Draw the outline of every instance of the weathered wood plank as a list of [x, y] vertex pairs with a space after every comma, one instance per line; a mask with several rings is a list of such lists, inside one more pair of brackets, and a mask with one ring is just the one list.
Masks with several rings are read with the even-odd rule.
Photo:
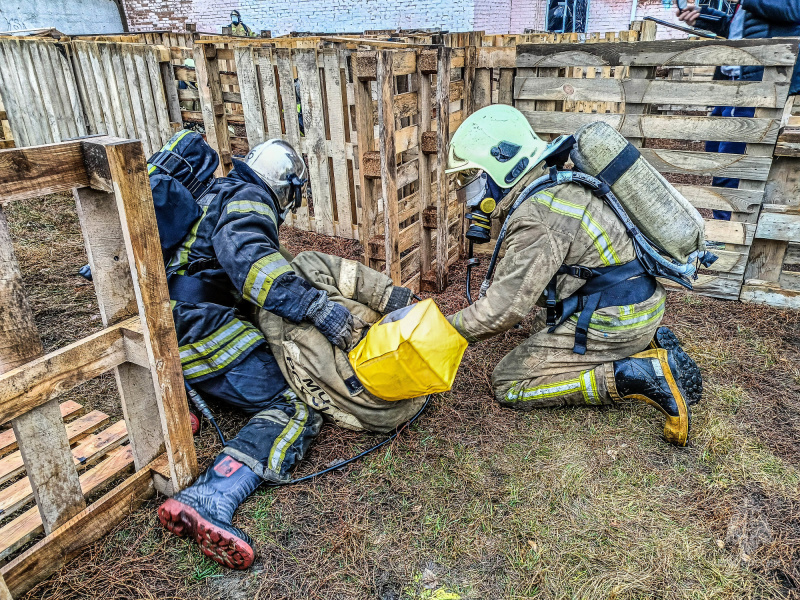
[[397, 199], [398, 195], [397, 168], [395, 142], [393, 51], [383, 50], [377, 52], [378, 117], [381, 165], [381, 186], [384, 202], [384, 231], [386, 266], [386, 272], [397, 286], [402, 284], [399, 241], [399, 228]]
[[284, 139], [281, 123], [281, 113], [276, 82], [271, 48], [258, 48], [257, 53], [257, 59], [258, 67], [257, 71], [262, 104], [263, 118], [267, 128], [267, 135], [271, 138]]
[[784, 289], [779, 283], [753, 279], [748, 279], [743, 286], [739, 299], [743, 302], [748, 302], [767, 305], [781, 308], [794, 309], [800, 309], [800, 291]]
[[267, 139], [263, 112], [261, 106], [261, 97], [259, 93], [254, 56], [254, 51], [252, 47], [237, 46], [234, 50], [243, 110], [245, 121], [245, 127], [249, 144], [251, 148]]
[[[11, 452], [17, 448], [17, 444], [15, 435], [13, 429], [7, 429], [0, 433], [0, 455]], [[64, 420], [82, 415], [84, 411], [83, 407], [79, 404], [73, 401], [67, 401], [59, 405], [61, 418]]]
[[337, 235], [348, 238], [353, 238], [353, 223], [346, 153], [345, 115], [346, 105], [346, 92], [342, 83], [342, 71], [339, 65], [339, 52], [332, 49], [322, 50], [326, 91], [328, 121], [330, 133], [330, 140], [329, 149], [330, 153], [335, 192], [337, 224]]
[[220, 159], [220, 164], [215, 172], [215, 176], [225, 176], [232, 169], [232, 159], [226, 114], [225, 113], [219, 69], [216, 58], [215, 47], [208, 45], [196, 45], [194, 50], [195, 70], [207, 140], [212, 147], [218, 152]]
[[785, 213], [785, 214], [769, 212], [765, 209], [760, 216], [755, 236], [756, 238], [761, 239], [791, 241], [795, 242], [800, 240], [800, 213]]
[[797, 55], [798, 41], [750, 39], [746, 40], [705, 40], [701, 43], [694, 41], [645, 41], [634, 44], [520, 44], [517, 48], [516, 67], [626, 66], [718, 66], [722, 65], [757, 66], [780, 66], [790, 68], [794, 65]]
[[[278, 81], [284, 127], [286, 132], [285, 140], [293, 147], [297, 149], [301, 147], [301, 141], [294, 81], [294, 65], [292, 59], [292, 52], [287, 48], [275, 49], [275, 57], [278, 75]], [[308, 207], [301, 207], [291, 218], [291, 224], [305, 230], [309, 230], [312, 224], [309, 213]]]
[[765, 181], [768, 176], [772, 158], [743, 155], [707, 153], [703, 152], [681, 151], [641, 148], [641, 153], [656, 169], [663, 173], [676, 173], [709, 176], [731, 177], [761, 181]]
[[334, 214], [331, 195], [330, 176], [327, 151], [323, 98], [316, 53], [315, 49], [297, 49], [293, 55], [300, 86], [301, 100], [310, 174], [310, 182], [314, 203], [316, 232], [332, 236], [335, 231]]
[[759, 81], [675, 81], [644, 79], [617, 79], [613, 78], [581, 79], [561, 77], [516, 77], [515, 82], [514, 99], [520, 100], [584, 101], [626, 103], [700, 105], [722, 105], [752, 107], [783, 107], [788, 96], [789, 82]]
[[[32, 361], [0, 375], [0, 423], [17, 417], [116, 366], [123, 363], [126, 359], [122, 333], [129, 321], [125, 321]], [[138, 321], [137, 316], [129, 322]]]
[[688, 140], [731, 141], [754, 143], [774, 144], [779, 131], [779, 121], [772, 119], [762, 119], [738, 117], [714, 117], [658, 115], [636, 115], [609, 113], [547, 112], [535, 111], [534, 101], [525, 100], [517, 102], [517, 107], [526, 117], [535, 131], [541, 134], [557, 134], [570, 133], [587, 124], [598, 121], [607, 123], [619, 131], [624, 137], [633, 137]]
[[447, 285], [448, 268], [448, 180], [445, 172], [446, 164], [446, 149], [450, 139], [450, 117], [449, 86], [451, 78], [450, 48], [444, 47], [438, 50], [436, 102], [438, 147], [437, 148], [437, 170], [436, 174], [437, 190], [434, 199], [437, 217], [435, 284], [437, 291], [445, 289]]
[[83, 156], [79, 142], [65, 142], [61, 144], [8, 149], [0, 152], [0, 204], [7, 202], [40, 196], [46, 194], [68, 191], [75, 187], [81, 187], [89, 184], [89, 180], [83, 160]]

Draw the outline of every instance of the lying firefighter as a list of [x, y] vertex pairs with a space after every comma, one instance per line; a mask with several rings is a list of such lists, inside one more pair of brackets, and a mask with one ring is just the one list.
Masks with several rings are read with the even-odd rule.
[[[504, 222], [504, 254], [491, 284], [487, 276], [479, 300], [447, 318], [471, 344], [511, 329], [532, 312], [538, 303], [548, 305], [548, 327], [535, 332], [501, 360], [492, 373], [493, 392], [500, 405], [522, 410], [559, 406], [611, 405], [631, 400], [645, 402], [665, 415], [664, 436], [669, 443], [686, 446], [691, 426], [691, 405], [701, 400], [702, 382], [699, 369], [667, 327], [659, 327], [665, 310], [665, 290], [640, 262], [648, 257], [638, 251], [630, 234], [641, 235], [631, 223], [626, 225], [600, 196], [611, 188], [593, 190], [574, 181], [572, 171], [546, 170], [547, 164], [563, 166], [576, 140], [563, 136], [549, 145], [538, 138], [524, 116], [512, 107], [498, 105], [485, 108], [468, 117], [455, 133], [449, 147], [448, 172], [455, 174], [460, 194], [465, 195], [471, 221], [469, 237], [475, 241], [489, 241], [490, 220]], [[611, 186], [639, 158], [638, 152], [620, 136], [625, 154], [602, 174]], [[692, 260], [704, 255], [701, 217], [692, 214], [693, 249]], [[604, 130], [602, 142], [617, 132]], [[670, 186], [665, 181], [653, 179], [657, 185]]]
[[[299, 269], [323, 282], [315, 287], [292, 267], [291, 258], [279, 245], [278, 230], [290, 211], [301, 205], [305, 183], [305, 165], [298, 152], [281, 140], [270, 140], [255, 147], [225, 178], [210, 179], [219, 161], [217, 155], [196, 132], [180, 131], [148, 163], [162, 246], [167, 256], [167, 275], [184, 377], [191, 393], [196, 392], [253, 416], [194, 483], [158, 507], [159, 520], [172, 533], [193, 538], [207, 556], [230, 568], [248, 568], [255, 557], [248, 535], [231, 524], [234, 511], [262, 482], [285, 483], [291, 468], [300, 461], [322, 425], [321, 413], [296, 395], [283, 376], [287, 361], [277, 362], [262, 332], [242, 314], [242, 303], [278, 319], [278, 336], [285, 327], [300, 328], [311, 334], [317, 357], [326, 349], [349, 349], [354, 330], [386, 313], [407, 306], [413, 297], [410, 289], [393, 286], [389, 278], [351, 261], [308, 252], [294, 259]], [[421, 405], [417, 402], [409, 406], [396, 402], [390, 419], [377, 420], [386, 427], [366, 427], [384, 431], [402, 423]], [[350, 304], [358, 317], [357, 324], [348, 308], [330, 299], [329, 292], [358, 300]], [[355, 410], [367, 424], [376, 420]], [[375, 405], [367, 415], [389, 408]], [[347, 420], [346, 409], [332, 415]], [[344, 293], [335, 288], [340, 278]]]

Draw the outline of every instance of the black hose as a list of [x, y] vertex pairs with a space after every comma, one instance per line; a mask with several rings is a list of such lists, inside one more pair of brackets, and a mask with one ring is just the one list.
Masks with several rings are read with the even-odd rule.
[[271, 487], [277, 487], [296, 484], [307, 481], [332, 471], [340, 469], [348, 465], [382, 447], [392, 441], [405, 429], [410, 428], [413, 423], [418, 419], [427, 407], [430, 401], [430, 396], [428, 396], [425, 402], [418, 412], [408, 421], [404, 424], [397, 427], [393, 433], [387, 438], [378, 444], [345, 461], [317, 472], [298, 479], [294, 479], [284, 483], [265, 483]]
[[473, 262], [474, 246], [474, 242], [470, 239], [468, 254], [468, 260], [466, 274], [466, 297], [470, 305], [474, 303], [471, 295], [471, 279], [472, 269], [477, 265]]
[[185, 384], [188, 395], [190, 399], [197, 409], [213, 426], [223, 446], [226, 446], [226, 440], [214, 417], [209, 408], [198, 392], [192, 388], [187, 384]]

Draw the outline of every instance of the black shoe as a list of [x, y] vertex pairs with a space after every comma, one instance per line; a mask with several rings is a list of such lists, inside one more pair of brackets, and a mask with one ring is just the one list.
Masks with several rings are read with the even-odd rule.
[[703, 383], [701, 371], [695, 362], [683, 349], [677, 337], [669, 327], [662, 326], [657, 331], [650, 345], [651, 348], [662, 348], [668, 351], [671, 356], [672, 363], [677, 369], [676, 376], [686, 396], [687, 404], [692, 406], [700, 402], [703, 392]]
[[158, 513], [161, 524], [175, 535], [192, 537], [207, 556], [222, 565], [234, 569], [247, 569], [252, 563], [255, 556], [251, 539], [246, 533], [231, 524], [233, 514], [238, 507], [258, 486], [263, 480], [249, 468], [226, 454], [220, 454], [213, 465], [203, 472], [193, 484], [159, 506]]
[[614, 362], [614, 389], [608, 390], [614, 400], [631, 399], [646, 402], [661, 411], [666, 417], [664, 432], [665, 439], [670, 443], [680, 446], [687, 446], [691, 424], [691, 413], [685, 398], [685, 394], [676, 375], [677, 369], [672, 358], [667, 350], [659, 348], [647, 350], [625, 359]]

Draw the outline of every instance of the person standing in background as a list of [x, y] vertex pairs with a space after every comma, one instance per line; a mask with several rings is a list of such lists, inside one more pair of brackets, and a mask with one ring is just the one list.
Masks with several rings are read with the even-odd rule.
[[230, 27], [231, 29], [231, 35], [243, 37], [254, 37], [257, 35], [247, 25], [242, 22], [240, 14], [238, 10], [233, 10], [230, 15], [231, 21]]

